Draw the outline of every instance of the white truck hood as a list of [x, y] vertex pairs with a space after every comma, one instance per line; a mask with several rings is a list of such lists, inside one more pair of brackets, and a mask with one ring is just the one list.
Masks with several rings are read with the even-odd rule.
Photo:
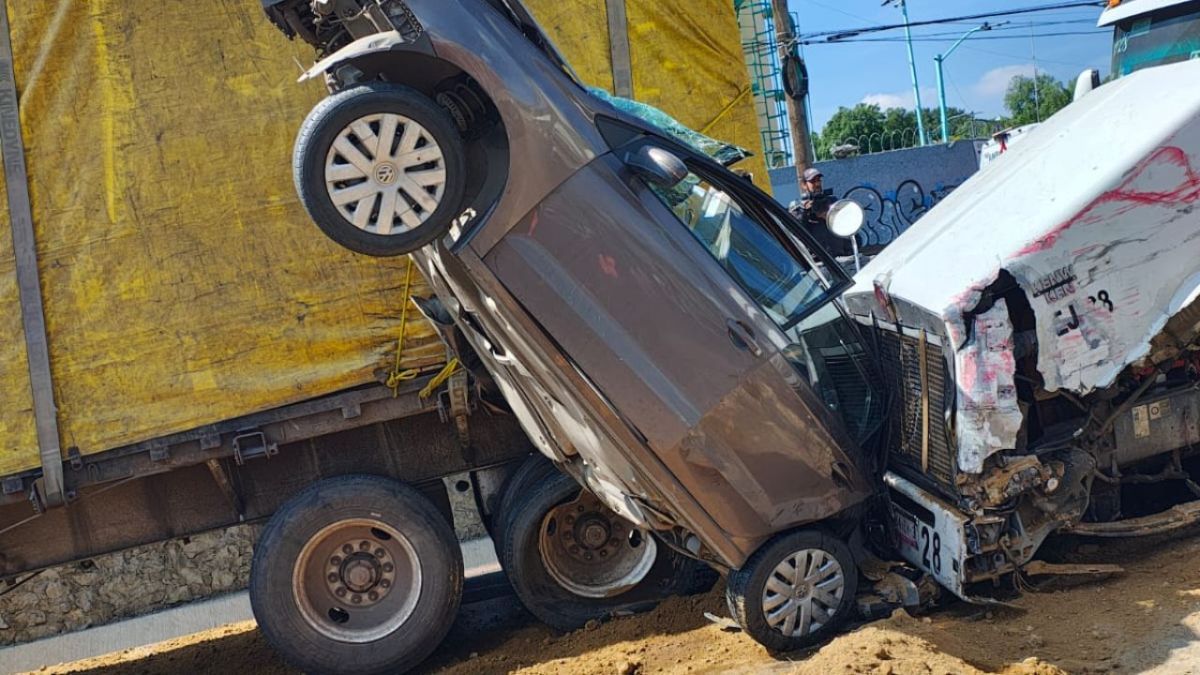
[[[1039, 369], [1048, 392], [1065, 388], [1081, 394], [1110, 385], [1125, 367], [1147, 355], [1150, 342], [1170, 317], [1196, 299], [1200, 281], [1200, 60], [1144, 70], [1098, 88], [1032, 131], [1026, 139], [964, 183], [865, 267], [844, 297], [853, 313], [914, 325], [939, 324], [952, 352], [958, 391], [960, 469], [977, 473], [986, 455], [1012, 445], [1021, 419], [1012, 385], [1012, 325], [994, 309], [973, 317], [983, 292], [1007, 270], [1025, 292], [1036, 318]], [[986, 330], [973, 333], [980, 318]]]

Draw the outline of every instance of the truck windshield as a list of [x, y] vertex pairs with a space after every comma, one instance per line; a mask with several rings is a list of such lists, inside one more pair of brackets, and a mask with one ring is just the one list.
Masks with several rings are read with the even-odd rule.
[[1131, 18], [1118, 24], [1115, 28], [1112, 67], [1112, 73], [1120, 77], [1144, 68], [1200, 58], [1200, 2], [1189, 2], [1148, 15]]

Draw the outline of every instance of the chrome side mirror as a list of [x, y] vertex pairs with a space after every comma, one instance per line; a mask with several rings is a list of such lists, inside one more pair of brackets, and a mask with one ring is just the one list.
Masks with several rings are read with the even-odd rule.
[[632, 169], [642, 177], [653, 184], [666, 189], [674, 188], [688, 176], [688, 168], [682, 160], [670, 152], [661, 148], [649, 145], [643, 145], [636, 150], [628, 152], [624, 158], [624, 162]]
[[862, 206], [852, 200], [843, 199], [832, 205], [828, 212], [827, 220], [829, 229], [836, 235], [849, 238], [857, 234], [865, 223], [865, 213]]
[[843, 199], [830, 206], [827, 217], [827, 226], [833, 234], [850, 239], [852, 247], [856, 272], [861, 271], [861, 264], [856, 235], [861, 230], [865, 223], [865, 212], [862, 206], [852, 200]]

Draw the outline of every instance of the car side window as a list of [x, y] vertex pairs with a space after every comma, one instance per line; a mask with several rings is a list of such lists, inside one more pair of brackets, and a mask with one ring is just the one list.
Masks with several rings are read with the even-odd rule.
[[[744, 207], [731, 193], [692, 171], [682, 182], [670, 189], [650, 184], [652, 190], [747, 293], [780, 327], [790, 342], [782, 353], [807, 387], [819, 396], [824, 404], [844, 421], [849, 432], [861, 443], [879, 427], [879, 402], [867, 374], [866, 354], [854, 331], [850, 330], [830, 299], [834, 278], [794, 235], [787, 233], [776, 219], [767, 224], [759, 218], [772, 218], [767, 212], [760, 216]], [[791, 247], [780, 239], [787, 236]]]
[[682, 182], [673, 188], [650, 186], [654, 192], [716, 260], [781, 328], [787, 330], [826, 301], [829, 288], [825, 278], [808, 260], [795, 254], [773, 231], [739, 203], [732, 194], [691, 171]]

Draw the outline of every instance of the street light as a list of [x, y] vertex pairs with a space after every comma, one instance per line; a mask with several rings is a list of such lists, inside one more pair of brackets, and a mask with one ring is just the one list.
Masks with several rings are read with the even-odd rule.
[[935, 56], [937, 83], [939, 95], [939, 107], [942, 142], [946, 143], [949, 139], [949, 133], [943, 69], [943, 63], [960, 44], [973, 34], [980, 31], [989, 31], [993, 27], [986, 22], [981, 25], [969, 30], [956, 41], [945, 53]]
[[898, 4], [903, 16], [911, 78], [914, 92], [917, 125], [920, 145], [925, 146], [927, 142], [927, 134], [924, 126], [920, 92], [917, 74], [909, 16], [907, 11], [906, 0], [883, 0], [882, 5]]

